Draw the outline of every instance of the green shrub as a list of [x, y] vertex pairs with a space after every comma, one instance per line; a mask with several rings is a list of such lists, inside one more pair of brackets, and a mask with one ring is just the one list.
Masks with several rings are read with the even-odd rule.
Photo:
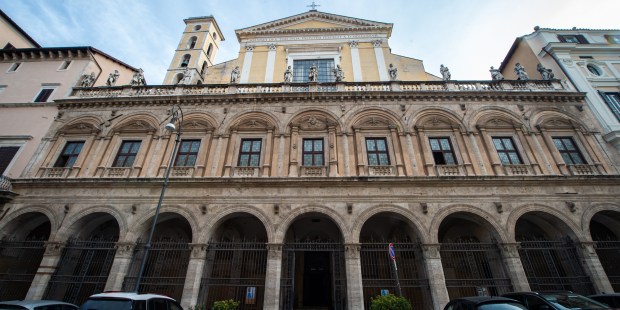
[[412, 310], [412, 306], [410, 302], [406, 298], [402, 297], [398, 297], [392, 294], [382, 296], [378, 296], [375, 298], [371, 298], [371, 304], [370, 309], [373, 310]]
[[218, 301], [215, 301], [212, 310], [233, 310], [238, 309], [240, 302], [235, 301], [232, 299], [228, 300]]

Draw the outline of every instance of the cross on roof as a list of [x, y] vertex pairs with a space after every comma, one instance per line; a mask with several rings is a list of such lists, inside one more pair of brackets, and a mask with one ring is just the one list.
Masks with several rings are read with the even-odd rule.
[[307, 7], [311, 7], [311, 11], [316, 11], [316, 7], [321, 6], [314, 3], [316, 2], [314, 1], [313, 0], [312, 4], [307, 6]]

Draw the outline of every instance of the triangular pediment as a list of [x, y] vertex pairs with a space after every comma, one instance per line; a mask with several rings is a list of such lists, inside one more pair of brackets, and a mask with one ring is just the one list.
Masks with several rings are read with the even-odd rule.
[[244, 35], [255, 34], [264, 34], [289, 33], [302, 32], [306, 33], [314, 31], [318, 32], [329, 31], [353, 31], [358, 30], [362, 31], [377, 30], [383, 30], [387, 32], [388, 36], [391, 34], [392, 24], [372, 21], [333, 14], [316, 11], [311, 11], [277, 20], [242, 29], [235, 30], [239, 39]]

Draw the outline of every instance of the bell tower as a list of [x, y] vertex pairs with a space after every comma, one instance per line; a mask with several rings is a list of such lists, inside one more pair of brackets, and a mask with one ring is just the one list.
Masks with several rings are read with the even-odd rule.
[[[186, 26], [169, 67], [165, 78], [162, 84], [167, 85], [182, 83], [188, 85], [202, 83], [207, 72], [207, 68], [213, 65], [220, 43], [224, 38], [214, 17], [212, 16], [205, 16], [201, 17], [193, 17], [184, 20]], [[187, 73], [188, 77], [184, 77]]]

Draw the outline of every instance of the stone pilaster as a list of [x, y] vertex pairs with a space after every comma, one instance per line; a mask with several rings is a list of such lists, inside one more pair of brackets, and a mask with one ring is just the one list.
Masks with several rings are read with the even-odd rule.
[[190, 244], [191, 252], [190, 260], [189, 260], [182, 297], [180, 302], [183, 308], [186, 309], [197, 304], [197, 301], [206, 258], [207, 244]]
[[65, 242], [49, 241], [45, 243], [45, 252], [41, 261], [41, 263], [34, 277], [25, 299], [34, 300], [38, 300], [42, 299], [50, 279], [54, 273], [61, 257], [62, 251], [64, 248]]
[[350, 244], [345, 244], [345, 264], [347, 279], [347, 304], [349, 310], [364, 309], [364, 301], [362, 281], [360, 251], [362, 246], [358, 243], [352, 243]]
[[518, 252], [519, 244], [517, 243], [504, 243], [500, 245], [503, 262], [509, 277], [510, 277], [513, 287], [514, 291], [531, 291], [529, 284], [526, 273], [525, 272]]
[[427, 275], [429, 282], [433, 303], [433, 309], [440, 310], [449, 302], [450, 298], [445, 283], [445, 277], [440, 255], [440, 244], [422, 244]]
[[267, 270], [265, 282], [265, 287], [263, 307], [264, 310], [276, 310], [280, 309], [279, 303], [280, 299], [280, 283], [282, 263], [282, 244], [267, 244], [268, 253], [267, 266]]
[[580, 242], [577, 248], [582, 261], [582, 265], [585, 270], [586, 274], [591, 278], [594, 288], [597, 293], [601, 293], [605, 292], [608, 293], [614, 291], [596, 252], [595, 249], [595, 242]]
[[118, 291], [122, 290], [123, 281], [127, 275], [129, 269], [136, 244], [135, 243], [121, 242], [117, 242], [115, 246], [116, 250], [115, 256], [111, 267], [105, 287], [104, 291]]

